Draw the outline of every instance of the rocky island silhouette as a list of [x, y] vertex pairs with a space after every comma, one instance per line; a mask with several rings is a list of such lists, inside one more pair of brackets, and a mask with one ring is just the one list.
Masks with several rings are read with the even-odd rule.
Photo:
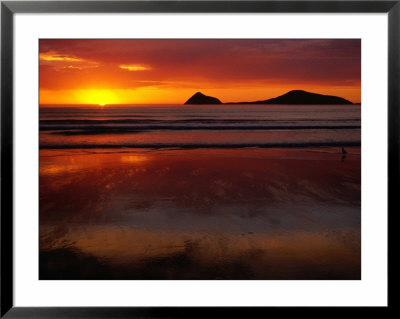
[[222, 104], [222, 102], [218, 99], [214, 97], [208, 96], [205, 95], [200, 92], [196, 92], [192, 97], [187, 100], [184, 104], [193, 104], [197, 105], [204, 104]]
[[292, 90], [280, 96], [271, 99], [249, 102], [233, 102], [223, 103], [217, 98], [205, 95], [203, 93], [199, 92], [196, 93], [183, 104], [187, 105], [216, 104], [353, 104], [352, 102], [341, 97], [334, 96], [308, 92], [303, 90]]

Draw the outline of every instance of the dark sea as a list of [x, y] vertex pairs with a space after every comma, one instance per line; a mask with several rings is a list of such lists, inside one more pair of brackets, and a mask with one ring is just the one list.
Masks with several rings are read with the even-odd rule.
[[137, 148], [160, 147], [278, 147], [309, 146], [359, 146], [361, 142], [361, 105], [206, 105], [196, 106], [170, 105], [168, 106], [125, 106], [115, 107], [111, 106], [81, 107], [49, 107], [40, 109], [40, 148], [111, 148], [132, 147]]

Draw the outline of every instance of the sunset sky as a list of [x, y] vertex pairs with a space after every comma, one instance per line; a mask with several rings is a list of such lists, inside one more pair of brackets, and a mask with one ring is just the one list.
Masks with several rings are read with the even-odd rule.
[[344, 39], [336, 40], [162, 40], [96, 40], [76, 39], [72, 40], [42, 39], [39, 44], [40, 74], [40, 104], [94, 104], [98, 105], [119, 104], [182, 104], [197, 91], [219, 98], [223, 102], [233, 102], [262, 100], [278, 96], [294, 89], [300, 89], [323, 94], [337, 95], [356, 103], [361, 102], [361, 40]]

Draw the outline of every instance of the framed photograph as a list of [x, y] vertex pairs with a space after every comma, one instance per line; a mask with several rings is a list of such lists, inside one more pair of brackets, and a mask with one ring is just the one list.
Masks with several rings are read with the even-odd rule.
[[290, 312], [331, 307], [346, 307], [390, 309], [389, 280], [389, 212], [396, 210], [399, 184], [400, 1], [16, 1], [1, 2], [1, 316], [57, 318], [191, 317], [213, 315], [270, 313], [271, 309]]

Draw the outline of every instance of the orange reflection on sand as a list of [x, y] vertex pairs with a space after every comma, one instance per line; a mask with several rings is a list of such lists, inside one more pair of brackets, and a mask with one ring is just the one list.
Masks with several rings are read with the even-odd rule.
[[112, 265], [125, 265], [134, 269], [152, 260], [163, 259], [167, 260], [173, 256], [185, 256], [191, 264], [204, 265], [227, 265], [238, 264], [250, 274], [250, 278], [267, 278], [272, 277], [276, 279], [293, 276], [294, 280], [306, 268], [311, 280], [316, 275], [330, 272], [344, 276], [353, 276], [359, 272], [360, 266], [360, 234], [353, 231], [344, 229], [339, 232], [306, 232], [302, 231], [282, 233], [244, 233], [240, 234], [222, 233], [196, 233], [134, 230], [124, 227], [92, 226], [94, 227], [70, 231], [60, 242], [63, 246], [50, 248], [57, 249], [64, 248], [66, 243], [71, 243], [73, 247], [83, 254], [93, 256]]
[[64, 166], [66, 165], [47, 165], [49, 166], [41, 167], [40, 170], [40, 175], [44, 176], [45, 175], [52, 175], [64, 173], [69, 173], [73, 171], [81, 168], [81, 167], [77, 165], [71, 166], [73, 165]]
[[121, 158], [121, 162], [130, 163], [136, 163], [148, 161], [150, 159], [146, 156], [142, 155], [122, 155]]
[[360, 155], [360, 147], [348, 148], [345, 158], [337, 148], [279, 149], [254, 149], [142, 150], [128, 149], [118, 150], [78, 150], [74, 151], [40, 150], [40, 242], [42, 278], [59, 278], [60, 270], [53, 264], [61, 259], [73, 271], [70, 278], [152, 279], [360, 279]]
[[358, 262], [359, 254], [355, 254], [352, 248], [346, 247], [349, 241], [356, 249], [360, 244], [359, 233], [354, 235], [353, 230], [344, 229], [339, 232], [305, 232], [305, 231], [281, 233], [244, 233], [240, 234], [224, 233], [201, 233], [154, 231], [134, 230], [127, 227], [94, 226], [83, 230], [78, 229], [69, 232], [67, 236], [63, 238], [63, 244], [70, 241], [77, 248], [84, 252], [100, 257], [105, 256], [115, 262], [130, 262], [138, 258], [168, 255], [177, 252], [183, 252], [188, 242], [192, 243], [203, 257], [207, 259], [220, 258], [224, 255], [229, 256], [238, 256], [249, 250], [261, 250], [271, 258], [296, 259], [316, 259], [322, 256], [330, 259], [343, 258]]

